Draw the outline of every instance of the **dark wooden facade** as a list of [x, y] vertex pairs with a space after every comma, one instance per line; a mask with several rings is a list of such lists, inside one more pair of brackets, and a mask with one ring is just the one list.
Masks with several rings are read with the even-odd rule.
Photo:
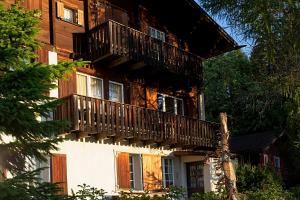
[[[39, 56], [37, 60], [41, 62], [49, 62], [48, 51], [57, 51], [59, 61], [76, 59], [80, 58], [91, 61], [90, 65], [83, 68], [77, 68], [78, 72], [101, 78], [103, 82], [103, 99], [82, 96], [78, 95], [77, 88], [76, 73], [71, 74], [66, 80], [59, 80], [58, 97], [64, 99], [64, 103], [56, 112], [57, 119], [68, 119], [72, 123], [69, 132], [74, 132], [82, 136], [95, 136], [99, 139], [110, 137], [116, 141], [125, 140], [132, 142], [153, 143], [177, 147], [196, 147], [211, 148], [215, 147], [218, 125], [200, 120], [199, 109], [200, 101], [199, 97], [203, 83], [202, 60], [206, 58], [237, 48], [237, 44], [192, 0], [171, 1], [125, 0], [25, 0], [24, 6], [30, 9], [41, 9], [41, 33], [38, 38], [42, 42], [42, 46], [38, 51]], [[158, 94], [163, 94], [182, 99], [183, 103], [184, 114], [179, 115], [158, 111]], [[117, 103], [109, 101], [109, 81], [113, 81], [123, 84], [123, 102]], [[72, 17], [77, 18], [74, 22], [65, 21], [61, 13], [65, 7], [74, 12]], [[154, 38], [149, 32], [149, 26], [164, 34], [163, 39]], [[6, 4], [14, 3], [14, 0], [6, 0]]]

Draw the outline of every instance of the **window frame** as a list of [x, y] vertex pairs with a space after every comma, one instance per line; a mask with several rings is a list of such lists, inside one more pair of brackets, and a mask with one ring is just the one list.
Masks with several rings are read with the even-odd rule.
[[[113, 102], [120, 103], [124, 103], [124, 84], [119, 82], [109, 80], [108, 89], [108, 100]], [[117, 85], [121, 86], [122, 97], [121, 102], [114, 101], [110, 99], [110, 85], [111, 83]]]
[[[277, 170], [281, 169], [281, 160], [279, 156], [273, 156], [274, 164], [275, 169], [279, 169]], [[277, 166], [276, 162], [277, 164], [277, 161], [279, 165]]]
[[[163, 157], [162, 160], [162, 165], [163, 171], [162, 169], [163, 181], [163, 187], [166, 188], [172, 186], [176, 185], [175, 184], [175, 180], [174, 167], [174, 159], [169, 157]], [[170, 163], [171, 160], [172, 168], [172, 172], [170, 173], [171, 172], [166, 173], [165, 169], [166, 165], [166, 160], [168, 160], [169, 165]], [[172, 180], [169, 179], [168, 181], [170, 182], [171, 180], [172, 182], [173, 183], [167, 186], [166, 183], [167, 182], [166, 178], [166, 174], [170, 175], [171, 173], [172, 177]], [[169, 168], [169, 167], [168, 165], [168, 170]]]
[[268, 154], [265, 154], [264, 152], [263, 157], [263, 165], [266, 166], [267, 166], [269, 162], [269, 158]]
[[[148, 29], [150, 37], [154, 38], [163, 42], [167, 41], [166, 40], [166, 33], [151, 26], [149, 26]], [[153, 32], [154, 34], [154, 35], [152, 34]], [[158, 36], [159, 34], [159, 38]]]
[[[78, 25], [78, 15], [77, 10], [74, 9], [70, 7], [64, 5], [64, 18], [62, 20], [66, 22]], [[72, 16], [73, 20], [72, 21], [66, 20], [65, 15], [66, 11], [65, 13], [65, 10], [68, 10], [72, 12], [73, 18]]]
[[[134, 190], [136, 185], [135, 181], [136, 177], [135, 172], [135, 161], [134, 156], [133, 154], [129, 154], [129, 161], [130, 177], [130, 185], [131, 189], [132, 189]], [[131, 169], [130, 164], [131, 166], [132, 164], [132, 172]], [[131, 175], [132, 173], [132, 178], [134, 179], [131, 179]]]
[[[81, 75], [86, 77], [87, 78], [86, 81], [86, 85], [87, 89], [86, 87], [87, 95], [85, 96], [99, 99], [104, 99], [104, 80], [101, 78], [91, 75], [79, 72], [76, 72], [76, 94], [80, 95], [82, 94], [78, 94], [77, 88], [78, 90], [77, 79], [77, 75]], [[101, 93], [101, 97], [92, 96], [92, 92], [91, 81], [92, 77], [94, 79], [100, 80], [101, 82], [101, 89], [102, 89]]]
[[[175, 110], [174, 114], [176, 115], [180, 115], [184, 116], [184, 100], [181, 98], [165, 94], [161, 93], [157, 93], [157, 95], [161, 95], [163, 98], [163, 107], [162, 112], [166, 112], [166, 104], [165, 97], [173, 98], [174, 102], [174, 110]], [[178, 108], [178, 104], [177, 102], [178, 100], [182, 101], [182, 107], [181, 105], [182, 114], [178, 114], [177, 109]]]
[[[58, 1], [56, 3], [56, 15], [57, 19], [58, 19], [64, 22], [70, 23], [70, 24], [82, 27], [84, 26], [84, 19], [83, 10], [77, 8], [77, 6], [66, 4], [64, 2]], [[67, 18], [65, 18], [65, 10], [67, 10], [71, 11], [73, 16], [72, 15], [72, 20], [67, 20]]]

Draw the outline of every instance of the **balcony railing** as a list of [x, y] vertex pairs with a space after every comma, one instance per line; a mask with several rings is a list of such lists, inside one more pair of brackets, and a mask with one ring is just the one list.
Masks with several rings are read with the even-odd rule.
[[149, 66], [164, 69], [175, 73], [193, 77], [199, 80], [202, 80], [202, 59], [198, 56], [164, 42], [151, 37], [146, 34], [111, 20], [106, 22], [93, 28], [88, 33], [74, 34], [74, 49], [76, 57], [82, 57], [93, 62], [96, 62], [111, 55], [127, 58], [138, 63], [142, 62]]
[[89, 135], [94, 135], [97, 139], [112, 138], [116, 141], [127, 140], [135, 142], [155, 143], [159, 145], [187, 148], [193, 147], [214, 148], [217, 143], [216, 133], [220, 125], [217, 124], [190, 118], [184, 116], [172, 114], [130, 105], [78, 95], [72, 95], [63, 99], [63, 104], [59, 106], [54, 117], [59, 120], [67, 120], [71, 122], [71, 127], [68, 132], [86, 133]]

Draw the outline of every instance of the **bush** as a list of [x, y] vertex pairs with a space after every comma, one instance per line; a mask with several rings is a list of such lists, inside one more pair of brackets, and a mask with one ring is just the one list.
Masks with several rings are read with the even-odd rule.
[[264, 168], [257, 167], [253, 166], [245, 165], [238, 168], [237, 173], [237, 187], [240, 193], [242, 193], [243, 199], [260, 200], [277, 200], [286, 199], [287, 195], [287, 192], [283, 190], [282, 183], [281, 179], [277, 175], [273, 169], [268, 167]]

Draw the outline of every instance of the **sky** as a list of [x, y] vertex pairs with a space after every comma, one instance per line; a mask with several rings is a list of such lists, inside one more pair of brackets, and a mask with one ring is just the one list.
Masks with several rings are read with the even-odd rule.
[[[208, 13], [225, 31], [240, 45], [246, 45], [246, 47], [242, 48], [242, 52], [243, 50], [249, 57], [252, 49], [252, 41], [250, 40], [246, 40], [244, 39], [242, 34], [236, 32], [233, 28], [229, 26], [227, 21], [225, 19], [221, 19], [218, 17], [211, 15], [208, 11]], [[195, 0], [197, 1], [195, 2], [199, 4], [199, 0]]]
[[211, 16], [230, 36], [240, 45], [246, 45], [246, 47], [242, 48], [242, 52], [243, 51], [249, 56], [251, 52], [252, 48], [252, 42], [249, 40], [245, 40], [242, 34], [238, 33], [231, 27], [228, 24], [225, 19], [219, 19], [218, 17]]

